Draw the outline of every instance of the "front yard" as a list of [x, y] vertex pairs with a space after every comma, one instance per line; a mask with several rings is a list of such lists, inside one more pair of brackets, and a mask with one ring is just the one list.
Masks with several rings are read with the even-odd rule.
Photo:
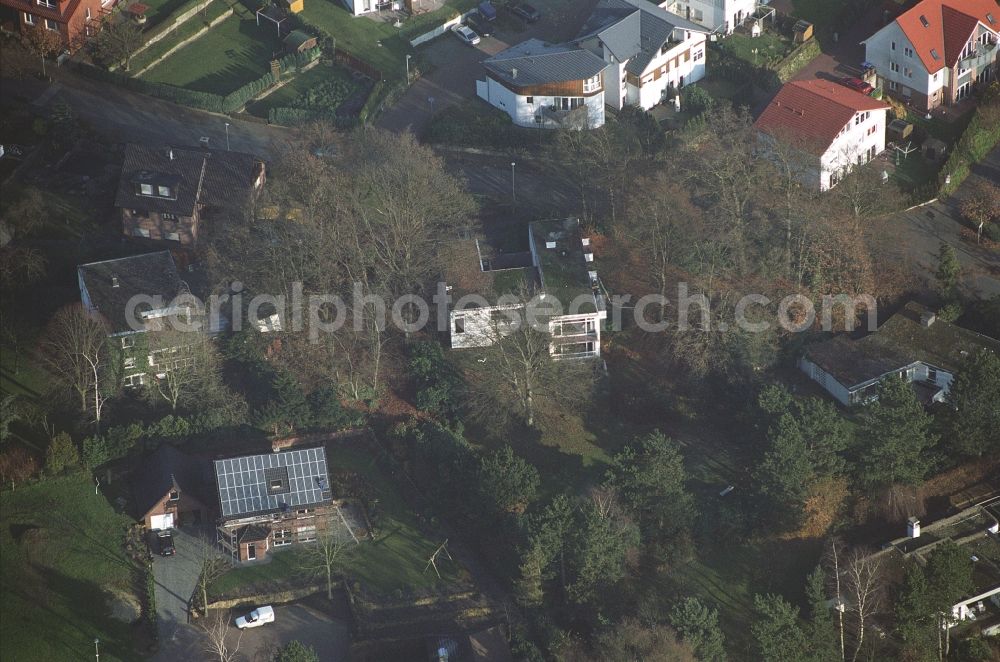
[[197, 91], [225, 95], [258, 78], [269, 71], [271, 60], [282, 55], [281, 46], [275, 31], [264, 26], [258, 26], [252, 18], [244, 19], [234, 15], [212, 28], [205, 34], [182, 48], [143, 74], [144, 79], [154, 82], [164, 83]]
[[37, 661], [83, 659], [94, 652], [94, 637], [100, 638], [101, 660], [136, 660], [134, 626], [112, 617], [112, 605], [126, 603], [137, 604], [133, 595], [133, 565], [123, 549], [129, 519], [115, 512], [102, 495], [96, 494], [89, 476], [83, 472], [5, 491], [0, 497], [0, 588], [4, 597], [0, 606], [0, 632], [5, 660]]
[[[467, 572], [456, 563], [445, 560], [439, 561], [438, 566], [443, 578], [439, 580], [432, 569], [426, 569], [429, 558], [445, 539], [443, 534], [428, 533], [428, 527], [420, 521], [386, 475], [376, 465], [369, 453], [333, 444], [326, 449], [330, 473], [335, 476], [340, 472], [355, 473], [362, 479], [375, 497], [372, 518], [376, 533], [374, 540], [362, 540], [360, 546], [352, 547], [341, 571], [353, 582], [360, 582], [365, 589], [384, 595], [396, 592], [418, 592], [467, 582]], [[217, 597], [240, 594], [250, 590], [275, 590], [290, 583], [302, 583], [303, 575], [300, 552], [293, 548], [274, 554], [267, 564], [244, 566], [231, 570], [212, 585], [211, 594]]]

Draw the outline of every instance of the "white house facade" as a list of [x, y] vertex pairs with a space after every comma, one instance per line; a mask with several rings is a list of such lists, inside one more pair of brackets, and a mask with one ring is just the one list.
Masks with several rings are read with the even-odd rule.
[[713, 32], [724, 34], [730, 34], [748, 18], [752, 15], [757, 6], [757, 0], [668, 0], [658, 4], [661, 8], [699, 24]]
[[841, 178], [855, 166], [868, 163], [885, 149], [889, 105], [835, 83], [819, 80], [789, 82], [785, 84], [755, 123], [756, 129], [769, 139], [790, 143], [803, 156], [802, 177], [803, 184], [825, 191], [836, 185]]
[[923, 0], [864, 41], [867, 61], [875, 65], [880, 85], [884, 91], [909, 103], [921, 110], [929, 110], [942, 105], [952, 105], [966, 99], [977, 87], [996, 79], [998, 35], [1000, 31], [1000, 6], [993, 0]]
[[608, 65], [604, 80], [605, 103], [618, 110], [628, 104], [648, 109], [666, 100], [672, 91], [702, 79], [706, 74], [706, 45], [708, 28], [669, 12], [646, 0], [600, 0], [576, 41], [582, 47], [601, 57]]
[[532, 38], [483, 61], [487, 78], [476, 82], [477, 96], [509, 115], [515, 124], [525, 127], [589, 129], [601, 127], [605, 122], [603, 75], [606, 65], [602, 59], [588, 51], [573, 45], [552, 45]]
[[[463, 267], [480, 270], [475, 275], [488, 291], [472, 292], [462, 290], [449, 312], [450, 345], [454, 349], [490, 346], [518, 329], [521, 324], [537, 319], [549, 336], [549, 352], [555, 360], [600, 357], [601, 323], [607, 316], [606, 304], [596, 272], [589, 269], [592, 255], [588, 238], [582, 236], [577, 218], [532, 223], [529, 227], [529, 252], [523, 254], [526, 265], [494, 269], [491, 260], [484, 258], [479, 242], [475, 240], [470, 249], [475, 251], [476, 262]], [[537, 317], [525, 315], [526, 299], [530, 295], [529, 306], [538, 313]], [[464, 280], [462, 275], [454, 275], [454, 281]]]

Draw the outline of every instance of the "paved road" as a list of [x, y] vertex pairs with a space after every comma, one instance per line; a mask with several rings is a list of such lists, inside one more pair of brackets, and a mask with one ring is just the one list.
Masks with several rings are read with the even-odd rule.
[[938, 202], [894, 215], [890, 219], [883, 235], [887, 238], [886, 248], [908, 267], [916, 276], [931, 287], [937, 267], [937, 256], [942, 242], [953, 246], [962, 265], [962, 285], [970, 295], [981, 297], [1000, 295], [1000, 250], [987, 248], [962, 239], [960, 233], [964, 226], [957, 208], [959, 202], [979, 179], [986, 179], [1000, 185], [1000, 146], [981, 163], [974, 167], [973, 173], [947, 202]]
[[77, 114], [115, 142], [131, 141], [182, 146], [196, 146], [201, 136], [210, 137], [210, 147], [223, 150], [226, 146], [226, 122], [230, 122], [229, 139], [231, 150], [254, 153], [268, 159], [274, 155], [276, 144], [288, 136], [288, 130], [263, 124], [248, 122], [221, 115], [196, 110], [125, 90], [117, 86], [88, 79], [65, 69], [52, 67], [55, 82], [49, 84], [30, 77], [20, 80], [3, 79], [0, 83], [5, 98], [23, 96], [41, 109], [49, 109], [61, 100], [69, 104]]
[[415, 82], [391, 108], [384, 112], [376, 123], [379, 127], [398, 132], [409, 131], [419, 135], [433, 116], [445, 108], [476, 97], [476, 80], [484, 75], [480, 62], [514, 44], [536, 37], [552, 42], [568, 39], [575, 35], [592, 10], [597, 0], [582, 0], [568, 7], [551, 10], [545, 0], [534, 3], [544, 15], [536, 24], [525, 25], [510, 17], [500, 17], [496, 23], [500, 28], [495, 36], [484, 38], [476, 48], [467, 46], [451, 35], [445, 35], [421, 47], [425, 59], [431, 64], [432, 70]]

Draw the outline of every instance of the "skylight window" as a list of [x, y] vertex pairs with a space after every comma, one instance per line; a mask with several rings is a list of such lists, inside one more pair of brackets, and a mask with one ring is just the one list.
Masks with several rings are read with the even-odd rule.
[[926, 17], [927, 16], [921, 15], [919, 18], [922, 25], [926, 28], [929, 26], [929, 23]]
[[934, 60], [939, 60], [941, 59], [937, 49], [931, 49], [931, 54]]
[[991, 25], [996, 23], [996, 20], [992, 13], [987, 13], [986, 17], [988, 21]]

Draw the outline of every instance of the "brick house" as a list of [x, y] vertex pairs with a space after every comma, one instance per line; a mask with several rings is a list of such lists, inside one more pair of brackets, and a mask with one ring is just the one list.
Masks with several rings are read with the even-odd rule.
[[211, 489], [212, 479], [210, 462], [186, 455], [170, 445], [163, 445], [157, 451], [142, 459], [132, 475], [130, 508], [132, 516], [138, 521], [142, 522], [147, 530], [165, 530], [185, 525], [193, 525], [211, 521], [213, 499]]
[[100, 20], [116, 5], [116, 0], [0, 0], [0, 4], [17, 12], [17, 24], [22, 32], [40, 25], [47, 29], [59, 32], [67, 49], [71, 51], [77, 50], [85, 41], [99, 30]]
[[295, 449], [264, 454], [219, 459], [213, 462], [219, 507], [219, 518], [217, 522], [217, 538], [219, 546], [237, 563], [261, 560], [274, 548], [315, 541], [339, 515], [338, 506], [333, 500], [329, 480], [325, 449], [318, 447]]
[[185, 246], [194, 246], [197, 242], [201, 221], [218, 215], [241, 214], [250, 207], [265, 182], [265, 163], [256, 156], [238, 152], [167, 147], [157, 148], [134, 144], [127, 144], [115, 204], [120, 209], [124, 235], [174, 243]]

